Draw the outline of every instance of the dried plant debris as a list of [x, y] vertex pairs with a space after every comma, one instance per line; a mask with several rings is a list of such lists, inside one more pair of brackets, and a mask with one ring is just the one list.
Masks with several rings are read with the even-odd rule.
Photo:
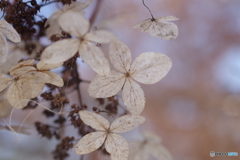
[[127, 141], [121, 136], [116, 133], [123, 133], [131, 130], [136, 127], [137, 127], [145, 121], [145, 118], [140, 116], [134, 115], [128, 115], [122, 116], [114, 120], [110, 126], [109, 121], [106, 120], [106, 119], [99, 115], [95, 113], [87, 111], [80, 111], [79, 113], [82, 120], [85, 124], [89, 125], [93, 128], [97, 130], [96, 132], [93, 132], [86, 135], [82, 138], [80, 140], [76, 145], [75, 148], [75, 152], [80, 155], [87, 154], [92, 152], [99, 148], [105, 143], [105, 147], [107, 152], [110, 153], [111, 157], [112, 160], [126, 160], [128, 159], [129, 149]]
[[60, 18], [58, 19], [60, 27], [66, 32], [79, 39], [70, 39], [70, 38], [57, 41], [45, 49], [42, 54], [41, 59], [43, 61], [50, 64], [59, 63], [66, 61], [72, 57], [78, 52], [81, 57], [85, 63], [91, 67], [94, 71], [101, 75], [107, 75], [109, 72], [109, 65], [108, 61], [104, 55], [104, 54], [98, 47], [91, 43], [93, 42], [98, 43], [109, 43], [117, 38], [113, 34], [107, 31], [103, 30], [98, 30], [87, 33], [89, 29], [89, 21], [85, 19], [81, 13], [76, 12], [72, 11], [69, 11], [63, 14], [62, 14]]
[[15, 29], [7, 22], [4, 20], [0, 20], [0, 49], [1, 47], [0, 52], [0, 62], [5, 62], [7, 58], [8, 48], [8, 44], [6, 40], [7, 37], [10, 41], [11, 41], [15, 43], [17, 43], [21, 41], [21, 39], [19, 35]]
[[161, 140], [157, 135], [151, 132], [145, 132], [143, 133], [144, 139], [143, 141], [135, 142], [130, 142], [130, 147], [132, 144], [132, 148], [130, 149], [130, 153], [129, 160], [147, 160], [150, 158], [150, 154], [151, 154], [158, 160], [173, 160], [172, 156], [168, 150], [163, 146], [160, 144]]
[[134, 61], [131, 65], [131, 54], [129, 48], [123, 43], [119, 41], [115, 41], [110, 44], [109, 53], [110, 60], [117, 71], [112, 70], [109, 75], [105, 76], [97, 75], [92, 81], [89, 86], [88, 91], [89, 95], [95, 98], [101, 98], [110, 97], [116, 95], [123, 87], [122, 96], [123, 100], [126, 107], [131, 113], [136, 115], [140, 114], [143, 110], [145, 105], [145, 98], [144, 93], [139, 84], [138, 84], [133, 80], [146, 84], [152, 84], [157, 82], [163, 78], [167, 74], [170, 69], [172, 65], [170, 58], [163, 54], [154, 52], [148, 52], [140, 54]]

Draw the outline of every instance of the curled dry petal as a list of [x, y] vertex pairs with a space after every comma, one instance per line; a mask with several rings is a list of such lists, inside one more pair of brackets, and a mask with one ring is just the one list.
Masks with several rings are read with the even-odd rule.
[[103, 98], [110, 97], [117, 94], [121, 89], [126, 79], [124, 74], [115, 71], [111, 71], [109, 75], [105, 76], [103, 76], [97, 75], [92, 81], [89, 86], [88, 91], [89, 95], [95, 98]]
[[145, 118], [141, 116], [131, 115], [124, 115], [126, 116], [122, 116], [113, 121], [112, 125], [111, 123], [110, 131], [112, 132], [121, 133], [129, 131], [137, 127], [145, 121]]
[[45, 83], [49, 83], [56, 86], [61, 87], [64, 85], [63, 79], [57, 74], [53, 72], [49, 71], [42, 71], [42, 73], [46, 73], [49, 77], [50, 75], [50, 80], [47, 82]]
[[79, 155], [87, 154], [94, 151], [100, 147], [104, 142], [106, 138], [106, 133], [104, 132], [94, 132], [90, 133], [86, 135], [82, 138], [79, 141], [76, 145], [75, 148], [75, 153]]
[[173, 16], [168, 16], [166, 17], [160, 17], [153, 20], [152, 19], [148, 19], [133, 27], [135, 28], [139, 28], [143, 31], [141, 32], [147, 32], [152, 36], [159, 38], [165, 39], [168, 40], [175, 39], [178, 35], [178, 27], [173, 23], [168, 21], [178, 20], [179, 19]]
[[167, 75], [172, 66], [172, 62], [170, 58], [167, 56], [163, 54], [154, 52], [146, 52], [141, 54], [140, 54], [134, 61], [131, 66], [130, 73], [132, 78], [133, 78], [137, 81], [146, 84], [152, 84], [157, 82]]
[[93, 42], [100, 43], [110, 43], [112, 41], [117, 39], [117, 37], [112, 33], [108, 31], [102, 30], [97, 30], [93, 31], [89, 33], [88, 32], [84, 38], [85, 39]]
[[104, 54], [99, 48], [92, 44], [90, 43], [84, 42], [80, 44], [79, 50], [79, 54], [85, 63], [91, 67], [95, 72], [102, 76], [108, 75], [110, 71], [110, 68], [109, 63]]
[[111, 160], [127, 160], [128, 158], [129, 153], [129, 149], [127, 141], [121, 136], [115, 133], [109, 133], [106, 140], [105, 145], [105, 149], [106, 147], [107, 152], [111, 154]]
[[139, 84], [138, 84], [133, 80], [129, 78], [128, 77], [123, 88], [122, 95], [123, 101], [125, 105], [128, 110], [129, 111], [134, 115], [140, 115], [143, 110], [145, 106], [145, 98], [144, 93], [142, 89]]
[[46, 48], [43, 52], [41, 56], [41, 60], [45, 63], [55, 64], [57, 63], [61, 63], [69, 59], [75, 55], [77, 53], [79, 45], [79, 40], [75, 39], [65, 39], [58, 41]]
[[18, 69], [24, 67], [29, 66], [33, 66], [35, 61], [34, 59], [29, 59], [31, 60], [26, 60], [19, 63], [11, 67], [10, 72], [10, 73], [13, 72]]
[[97, 130], [105, 131], [108, 130], [110, 125], [108, 121], [103, 117], [102, 116], [95, 113], [82, 110], [83, 111], [79, 111], [79, 113], [80, 117], [85, 124], [88, 125]]
[[131, 53], [129, 48], [125, 44], [120, 41], [115, 41], [111, 43], [110, 42], [109, 51], [109, 55], [111, 62], [115, 68], [123, 73], [128, 72], [130, 68], [131, 58]]
[[8, 49], [8, 45], [6, 39], [5, 38], [1, 33], [0, 31], [0, 62], [5, 62], [7, 58]]
[[13, 70], [15, 71], [10, 72], [10, 75], [14, 77], [18, 77], [22, 75], [32, 71], [36, 71], [37, 69], [35, 67], [29, 66], [25, 66], [20, 68]]
[[4, 20], [0, 20], [0, 33], [1, 33], [6, 37], [13, 42], [17, 43], [21, 41], [21, 39], [19, 35], [16, 31], [9, 23]]
[[0, 79], [0, 92], [6, 88], [13, 80], [13, 78], [7, 77], [3, 77], [1, 78]]
[[36, 66], [38, 70], [43, 71], [47, 71], [48, 70], [57, 68], [63, 65], [62, 61], [61, 63], [51, 64], [46, 63], [42, 61], [40, 61], [36, 64], [38, 65]]
[[58, 22], [63, 31], [64, 31], [72, 35], [73, 36], [80, 38], [86, 34], [89, 28], [89, 24], [88, 20], [84, 18], [83, 14], [79, 12], [70, 11], [66, 11], [68, 12], [63, 13], [59, 19], [58, 18]]

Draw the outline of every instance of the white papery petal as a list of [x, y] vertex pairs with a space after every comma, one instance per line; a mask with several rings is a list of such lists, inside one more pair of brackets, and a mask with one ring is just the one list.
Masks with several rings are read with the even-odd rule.
[[13, 72], [18, 69], [24, 67], [29, 66], [33, 66], [35, 61], [34, 59], [29, 59], [31, 60], [26, 60], [18, 63], [18, 64], [15, 65], [10, 68], [10, 73]]
[[10, 40], [11, 40], [11, 41], [16, 43], [21, 41], [21, 39], [19, 35], [15, 29], [7, 22], [4, 20], [0, 20], [0, 33], [1, 33]]
[[105, 119], [105, 118], [98, 114], [92, 112], [81, 110], [83, 111], [79, 111], [79, 113], [80, 117], [85, 124], [88, 125], [97, 130], [105, 131], [109, 129], [110, 124], [108, 123], [110, 122]]
[[88, 20], [84, 18], [83, 13], [79, 12], [75, 12], [70, 10], [71, 11], [67, 11], [60, 16], [58, 20], [58, 22], [62, 30], [72, 35], [73, 36], [80, 38], [80, 37], [84, 36], [87, 32], [89, 28], [89, 22]]
[[76, 145], [75, 148], [75, 153], [79, 155], [87, 154], [94, 151], [100, 147], [101, 147], [104, 142], [106, 138], [106, 133], [104, 132], [93, 132], [91, 133], [90, 133], [86, 135], [82, 138], [79, 141]]
[[111, 71], [109, 75], [105, 76], [103, 76], [97, 75], [92, 81], [89, 85], [88, 92], [91, 97], [98, 98], [104, 98], [113, 96], [117, 94], [121, 89], [125, 81], [125, 75], [119, 72], [113, 71]]
[[130, 67], [131, 59], [131, 54], [130, 50], [125, 44], [120, 41], [115, 41], [111, 43], [110, 44], [109, 51], [109, 55], [111, 62], [116, 69], [124, 73], [129, 71]]
[[84, 2], [76, 1], [72, 1], [70, 5], [67, 4], [63, 6], [63, 10], [66, 11], [67, 10], [76, 11], [80, 11], [88, 7], [92, 2], [92, 0], [87, 0]]
[[12, 78], [7, 77], [3, 77], [1, 78], [0, 79], [0, 92], [6, 88], [14, 79]]
[[85, 39], [93, 42], [100, 43], [110, 43], [112, 41], [117, 39], [117, 37], [112, 33], [108, 31], [102, 30], [97, 30], [86, 34], [87, 35], [83, 38]]
[[49, 27], [46, 30], [46, 36], [50, 39], [52, 35], [57, 34], [61, 35], [62, 30], [61, 29], [58, 23], [58, 20], [57, 20], [63, 12], [62, 10], [58, 10], [52, 14], [47, 20], [44, 26], [45, 27]]
[[98, 47], [90, 43], [84, 42], [82, 42], [79, 48], [79, 54], [82, 59], [83, 59], [84, 63], [85, 63], [91, 67], [95, 72], [102, 76], [108, 75], [110, 71], [110, 68], [109, 63], [104, 54]]
[[130, 73], [132, 78], [133, 78], [137, 81], [146, 84], [152, 84], [157, 82], [167, 75], [172, 66], [172, 62], [170, 58], [167, 56], [163, 54], [154, 52], [146, 52], [141, 54], [140, 54], [134, 61], [131, 66]]
[[8, 44], [5, 37], [1, 34], [1, 31], [0, 34], [0, 62], [5, 62], [7, 58], [8, 50]]
[[59, 41], [58, 41], [47, 47], [43, 52], [41, 56], [41, 60], [45, 63], [55, 64], [57, 63], [61, 63], [65, 61], [66, 61], [71, 58], [77, 53], [80, 41], [76, 39], [64, 39]]
[[18, 68], [16, 69], [11, 72], [10, 73], [11, 76], [14, 77], [18, 77], [22, 75], [32, 71], [36, 71], [37, 69], [35, 67], [29, 66], [24, 66], [20, 68]]
[[109, 133], [106, 140], [105, 145], [105, 147], [108, 153], [110, 153], [111, 157], [111, 160], [127, 160], [129, 155], [129, 149], [127, 141], [121, 136], [115, 133]]
[[155, 158], [159, 160], [173, 160], [173, 158], [169, 151], [163, 146], [161, 145], [148, 145], [150, 151]]
[[49, 79], [51, 80], [45, 83], [49, 83], [56, 86], [61, 87], [64, 85], [63, 79], [61, 78], [62, 77], [57, 74], [53, 72], [49, 71], [43, 71], [41, 72], [48, 74], [51, 78]]
[[122, 133], [129, 131], [137, 127], [145, 121], [145, 118], [141, 116], [131, 115], [126, 115], [122, 116], [113, 121], [113, 123], [111, 125], [110, 130], [111, 132]]
[[63, 63], [49, 64], [42, 61], [39, 61], [37, 64], [37, 69], [41, 71], [48, 70], [52, 69], [57, 68], [63, 65]]
[[143, 110], [145, 106], [145, 98], [144, 93], [139, 84], [136, 83], [136, 82], [129, 78], [128, 77], [123, 88], [122, 95], [123, 100], [125, 107], [126, 105], [127, 110], [131, 112], [134, 115], [140, 115]]

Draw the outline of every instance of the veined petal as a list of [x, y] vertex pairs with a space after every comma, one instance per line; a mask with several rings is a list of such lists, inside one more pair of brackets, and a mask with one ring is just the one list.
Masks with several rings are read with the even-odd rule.
[[49, 71], [43, 71], [41, 72], [48, 74], [46, 75], [50, 76], [50, 81], [45, 83], [49, 83], [56, 86], [61, 87], [64, 85], [63, 79], [61, 78], [62, 77], [57, 74], [53, 72]]
[[130, 71], [131, 77], [135, 79], [135, 80], [145, 84], [152, 84], [157, 82], [163, 78], [168, 73], [171, 68], [172, 64], [171, 59], [167, 56], [163, 54], [154, 52], [146, 52], [141, 54], [133, 61]]
[[83, 111], [79, 111], [79, 113], [80, 117], [85, 124], [88, 125], [97, 130], [105, 131], [109, 129], [110, 126], [109, 121], [108, 122], [105, 118], [98, 114], [92, 112], [81, 110]]
[[70, 5], [64, 5], [63, 9], [64, 11], [68, 10], [75, 11], [80, 11], [88, 7], [92, 2], [92, 0], [87, 0], [84, 2], [76, 1], [72, 1]]
[[155, 18], [156, 20], [161, 21], [172, 21], [179, 20], [179, 18], [172, 16], [166, 16], [164, 17], [159, 17]]
[[18, 63], [18, 64], [15, 65], [10, 68], [10, 73], [13, 72], [18, 69], [24, 67], [29, 66], [33, 66], [35, 61], [34, 59], [29, 59], [31, 60], [26, 60]]
[[25, 66], [14, 70], [11, 72], [10, 73], [11, 76], [14, 77], [18, 77], [22, 75], [32, 71], [36, 71], [37, 69], [35, 67], [29, 66]]
[[92, 152], [99, 148], [100, 147], [101, 147], [105, 140], [107, 135], [106, 132], [92, 132], [88, 134], [81, 138], [78, 142], [75, 147], [75, 153], [79, 155], [87, 154]]
[[65, 39], [58, 41], [47, 47], [43, 52], [41, 56], [41, 60], [45, 63], [55, 64], [57, 63], [61, 63], [65, 61], [66, 61], [71, 58], [77, 53], [79, 44], [80, 43], [79, 40], [75, 39]]
[[21, 41], [21, 39], [19, 35], [15, 29], [7, 22], [4, 20], [0, 20], [0, 33], [1, 33], [11, 41], [17, 43]]
[[88, 92], [91, 97], [98, 98], [103, 98], [110, 97], [117, 94], [121, 89], [125, 81], [125, 75], [119, 72], [113, 71], [111, 71], [109, 75], [105, 76], [103, 76], [97, 75], [92, 81], [89, 86], [88, 91]]
[[125, 44], [120, 41], [115, 41], [111, 43], [110, 44], [109, 51], [109, 55], [111, 62], [115, 68], [123, 73], [128, 72], [130, 68], [131, 58], [131, 54], [130, 50]]
[[110, 130], [110, 132], [123, 133], [131, 130], [137, 127], [145, 121], [145, 118], [141, 116], [133, 115], [125, 115], [120, 117], [116, 119], [115, 119], [111, 125]]
[[117, 37], [112, 33], [108, 31], [102, 30], [97, 30], [86, 34], [87, 35], [83, 38], [85, 39], [93, 42], [100, 43], [110, 43], [112, 41], [117, 39]]
[[111, 157], [111, 160], [127, 160], [129, 155], [129, 147], [127, 141], [121, 136], [115, 133], [109, 133], [106, 140], [105, 145], [105, 147], [108, 153], [110, 153]]
[[6, 61], [8, 52], [8, 44], [5, 37], [1, 34], [1, 31], [0, 33], [0, 62], [2, 62], [2, 63]]
[[127, 110], [131, 112], [134, 115], [140, 115], [143, 110], [145, 106], [145, 98], [144, 93], [142, 89], [139, 84], [136, 83], [136, 82], [129, 78], [127, 78], [125, 84], [123, 88], [122, 95], [123, 100], [125, 107], [126, 105]]
[[79, 48], [79, 52], [80, 56], [86, 64], [90, 66], [95, 72], [102, 76], [108, 75], [110, 71], [110, 68], [109, 63], [104, 54], [98, 47], [90, 43], [84, 42], [82, 42]]
[[58, 20], [58, 22], [63, 31], [64, 31], [72, 35], [73, 36], [80, 38], [86, 34], [89, 28], [89, 22], [88, 20], [84, 18], [83, 13], [79, 12], [75, 12], [70, 10], [62, 14]]
[[4, 77], [0, 78], [0, 92], [6, 88], [14, 79], [9, 77]]
[[39, 61], [37, 64], [37, 69], [41, 71], [45, 71], [44, 70], [46, 71], [52, 69], [57, 68], [63, 65], [62, 61], [61, 63], [52, 64], [44, 63], [43, 61]]

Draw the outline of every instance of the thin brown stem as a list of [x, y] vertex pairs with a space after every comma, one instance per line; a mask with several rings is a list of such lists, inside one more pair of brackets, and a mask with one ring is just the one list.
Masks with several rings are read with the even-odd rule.
[[150, 8], [146, 6], [148, 5], [146, 5], [144, 0], [142, 0], [143, 5], [148, 9], [150, 13], [153, 21], [154, 20], [156, 19], [154, 18], [152, 13], [150, 9], [149, 9]]

